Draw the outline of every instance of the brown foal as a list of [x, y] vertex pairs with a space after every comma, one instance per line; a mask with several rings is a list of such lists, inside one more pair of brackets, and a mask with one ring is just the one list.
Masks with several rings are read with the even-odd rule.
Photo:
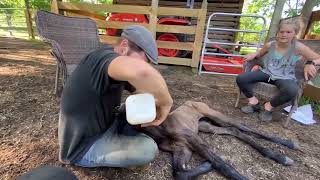
[[[143, 128], [143, 132], [152, 137], [157, 143], [160, 149], [166, 151], [173, 153], [173, 172], [175, 179], [184, 180], [196, 178], [198, 176], [214, 169], [230, 179], [247, 179], [247, 177], [243, 176], [235, 169], [210, 149], [207, 143], [198, 136], [198, 131], [202, 132], [225, 135], [231, 135], [249, 144], [263, 155], [281, 164], [288, 166], [293, 164], [293, 160], [285, 155], [262, 146], [257, 143], [253, 137], [260, 138], [279, 144], [283, 145], [291, 149], [296, 149], [299, 147], [295, 142], [264, 134], [241, 124], [235, 122], [232, 118], [228, 117], [217, 111], [212, 109], [207, 104], [200, 102], [188, 101], [169, 114], [168, 118], [160, 126]], [[206, 160], [199, 166], [192, 169], [187, 169], [186, 165], [190, 160], [193, 152], [195, 152]]]

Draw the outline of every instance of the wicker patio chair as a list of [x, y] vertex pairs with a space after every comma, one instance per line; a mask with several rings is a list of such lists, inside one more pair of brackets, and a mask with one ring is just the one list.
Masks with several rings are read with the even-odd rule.
[[[292, 107], [290, 111], [286, 120], [284, 121], [283, 126], [286, 127], [291, 119], [292, 113], [297, 109], [298, 105], [298, 103], [302, 95], [304, 87], [305, 86], [307, 82], [304, 77], [304, 66], [306, 61], [302, 60], [301, 60], [299, 61], [298, 61], [295, 68], [296, 68], [296, 72], [295, 76], [298, 81], [299, 90], [298, 88], [298, 94], [295, 99], [291, 102]], [[265, 98], [270, 99], [274, 97], [279, 93], [279, 89], [274, 85], [262, 82], [259, 82], [254, 84], [253, 92], [257, 95], [261, 96]], [[245, 72], [251, 71], [254, 65], [258, 65], [262, 67], [262, 61], [259, 59], [254, 59], [256, 60], [248, 61], [244, 64], [244, 68]], [[238, 107], [240, 99], [242, 94], [240, 90], [238, 90], [237, 101], [236, 99], [235, 107]]]
[[55, 83], [55, 94], [59, 96], [61, 92], [58, 88], [59, 84], [59, 74], [62, 73], [62, 88], [68, 78], [74, 70], [83, 57], [93, 50], [97, 48], [102, 45], [99, 40], [97, 28], [95, 21], [88, 18], [69, 17], [40, 10], [36, 14], [36, 26], [39, 36], [45, 41], [49, 42], [52, 48], [51, 53], [57, 60]]

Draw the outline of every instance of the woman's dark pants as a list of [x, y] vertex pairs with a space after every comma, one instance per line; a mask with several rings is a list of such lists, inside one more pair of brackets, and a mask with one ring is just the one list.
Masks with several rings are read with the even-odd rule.
[[272, 107], [276, 107], [286, 103], [292, 100], [297, 96], [298, 90], [298, 85], [295, 80], [283, 79], [276, 80], [272, 80], [270, 79], [268, 74], [265, 73], [260, 70], [256, 71], [253, 71], [244, 73], [237, 76], [236, 81], [238, 86], [247, 98], [250, 98], [254, 96], [253, 89], [253, 84], [257, 82], [263, 82], [272, 84], [276, 86], [277, 86], [280, 91], [280, 93], [270, 101]]

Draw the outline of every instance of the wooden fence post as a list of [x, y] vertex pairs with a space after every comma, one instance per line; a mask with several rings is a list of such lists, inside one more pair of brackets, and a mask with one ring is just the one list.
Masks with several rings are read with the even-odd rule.
[[156, 35], [157, 19], [157, 14], [158, 4], [158, 0], [152, 0], [151, 10], [150, 14], [149, 25], [149, 29], [152, 33], [155, 40], [156, 39]]
[[200, 58], [200, 54], [203, 40], [203, 35], [205, 27], [206, 16], [207, 10], [207, 0], [203, 0], [201, 9], [197, 18], [197, 24], [195, 36], [194, 45], [193, 44], [194, 49], [192, 55], [191, 67], [193, 68], [197, 68], [199, 63]]
[[54, 13], [59, 14], [58, 2], [57, 1], [59, 0], [52, 0], [51, 7], [51, 12]]

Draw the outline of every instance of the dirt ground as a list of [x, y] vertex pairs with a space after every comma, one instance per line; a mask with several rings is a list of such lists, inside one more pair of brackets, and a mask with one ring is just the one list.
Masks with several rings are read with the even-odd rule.
[[[14, 178], [38, 166], [47, 164], [65, 167], [76, 174], [79, 179], [89, 180], [108, 179], [149, 179], [172, 179], [171, 158], [170, 154], [163, 152], [150, 164], [149, 168], [142, 172], [117, 168], [81, 168], [69, 165], [62, 165], [58, 160], [57, 128], [58, 122], [59, 102], [53, 93], [55, 72], [55, 62], [48, 52], [49, 47], [41, 43], [23, 40], [4, 38], [0, 38], [0, 179], [5, 180]], [[287, 179], [294, 180], [309, 179], [320, 179], [320, 125], [304, 126], [293, 121], [287, 129], [282, 128], [281, 122], [285, 117], [281, 111], [277, 112], [272, 123], [260, 123], [256, 115], [243, 115], [238, 108], [233, 108], [236, 97], [236, 89], [234, 77], [224, 76], [198, 76], [191, 72], [191, 68], [159, 65], [155, 67], [163, 74], [174, 100], [174, 109], [188, 99], [205, 102], [215, 109], [220, 111], [251, 127], [270, 134], [299, 141], [301, 151], [292, 150], [261, 140], [256, 141], [284, 153], [296, 161], [292, 167], [285, 167], [271, 160], [264, 157], [248, 145], [232, 137], [204, 134], [200, 134], [210, 145], [213, 150], [222, 156], [241, 173], [251, 179]], [[199, 179], [226, 179], [214, 171], [204, 175]], [[193, 166], [202, 160], [196, 155], [191, 163]]]

